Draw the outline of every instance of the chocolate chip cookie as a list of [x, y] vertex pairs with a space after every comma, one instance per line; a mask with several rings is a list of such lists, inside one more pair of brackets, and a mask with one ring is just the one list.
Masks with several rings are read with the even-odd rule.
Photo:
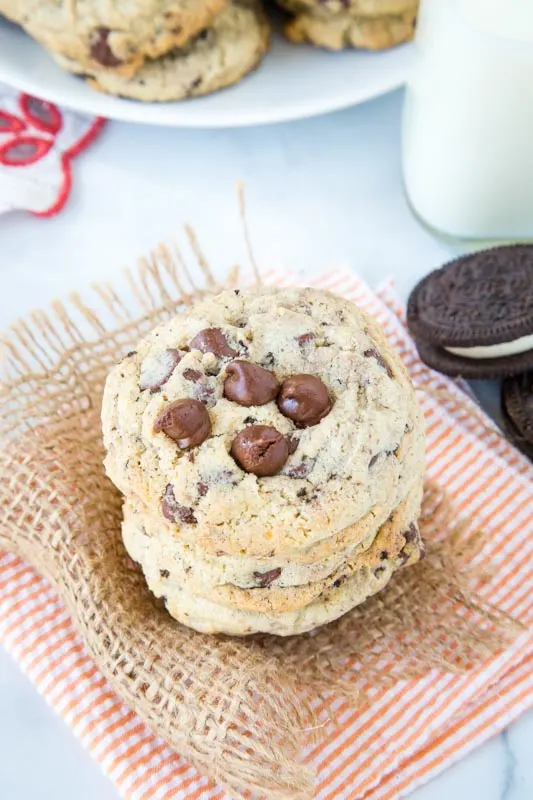
[[177, 100], [210, 93], [235, 83], [256, 67], [268, 49], [270, 32], [270, 27], [259, 3], [254, 0], [231, 0], [225, 8], [212, 19], [211, 25], [181, 46], [154, 60], [147, 61], [130, 77], [114, 71], [84, 66], [78, 61], [55, 55], [56, 61], [66, 70], [82, 75], [94, 89], [127, 98], [150, 102], [161, 102]]
[[413, 5], [402, 12], [375, 17], [355, 15], [351, 9], [329, 14], [327, 10], [311, 9], [300, 11], [298, 2], [294, 3], [290, 0], [280, 0], [285, 8], [298, 13], [284, 25], [284, 33], [289, 40], [295, 43], [307, 42], [317, 46], [331, 50], [339, 50], [350, 47], [371, 50], [383, 50], [411, 40], [414, 34], [417, 12], [417, 7]]
[[113, 370], [107, 381], [103, 406], [103, 418], [107, 473], [124, 494], [137, 496], [154, 517], [191, 531], [206, 552], [266, 557], [272, 554], [304, 550], [331, 537], [341, 537], [376, 506], [389, 516], [419, 478], [424, 459], [423, 427], [411, 384], [399, 356], [390, 348], [377, 324], [349, 301], [312, 289], [266, 289], [259, 291], [227, 292], [202, 302], [158, 328]]
[[210, 24], [216, 14], [225, 6], [226, 0], [130, 0], [126, 2], [99, 2], [95, 0], [59, 0], [53, 3], [42, 0], [0, 0], [0, 13], [20, 25], [52, 54], [72, 61], [81, 72], [94, 70], [127, 77], [133, 75], [147, 59], [155, 59], [175, 48], [180, 47]]

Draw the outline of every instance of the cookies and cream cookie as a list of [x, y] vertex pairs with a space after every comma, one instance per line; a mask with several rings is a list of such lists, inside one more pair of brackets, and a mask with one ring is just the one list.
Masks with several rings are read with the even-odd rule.
[[96, 70], [118, 75], [131, 76], [139, 69], [146, 59], [155, 59], [177, 47], [181, 47], [191, 38], [210, 25], [215, 15], [224, 7], [226, 0], [129, 0], [125, 2], [102, 2], [98, 0], [53, 0], [0, 0], [0, 13], [20, 25], [53, 55], [69, 59], [78, 66], [80, 72]]

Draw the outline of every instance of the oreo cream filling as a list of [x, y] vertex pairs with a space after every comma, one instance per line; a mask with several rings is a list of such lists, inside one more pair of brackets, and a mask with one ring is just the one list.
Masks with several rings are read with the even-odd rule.
[[533, 334], [532, 334], [507, 342], [503, 342], [499, 344], [487, 346], [461, 347], [444, 347], [445, 350], [455, 355], [472, 359], [486, 359], [506, 357], [514, 355], [521, 354], [533, 349]]

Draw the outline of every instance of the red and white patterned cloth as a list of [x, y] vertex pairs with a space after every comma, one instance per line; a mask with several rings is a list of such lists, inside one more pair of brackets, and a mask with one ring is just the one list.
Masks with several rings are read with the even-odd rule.
[[72, 111], [61, 109], [52, 103], [36, 98], [0, 84], [0, 213], [16, 209], [27, 210], [38, 216], [52, 216], [62, 209], [69, 195], [72, 182], [71, 169], [71, 160], [80, 153], [97, 137], [105, 121], [100, 118], [90, 118]]

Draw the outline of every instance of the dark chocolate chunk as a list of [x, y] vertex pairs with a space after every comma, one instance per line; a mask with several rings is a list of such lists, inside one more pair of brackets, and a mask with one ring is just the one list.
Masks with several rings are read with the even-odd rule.
[[230, 363], [226, 369], [226, 377], [224, 383], [224, 397], [243, 406], [258, 406], [263, 405], [275, 399], [279, 390], [279, 383], [273, 373], [247, 361], [237, 360]]
[[371, 348], [363, 352], [366, 358], [374, 358], [377, 362], [386, 372], [391, 379], [393, 376], [392, 370], [381, 354], [374, 348]]
[[180, 448], [185, 450], [200, 445], [211, 433], [211, 423], [209, 415], [204, 405], [199, 401], [192, 399], [182, 399], [170, 403], [155, 420], [153, 428], [155, 433], [162, 432], [175, 441]]
[[196, 524], [197, 520], [195, 516], [192, 508], [181, 505], [176, 501], [172, 484], [168, 484], [164, 493], [161, 506], [163, 515], [166, 519], [174, 523], [182, 522], [188, 524]]
[[238, 355], [237, 351], [230, 347], [224, 334], [220, 328], [208, 328], [199, 332], [190, 342], [190, 349], [199, 350], [204, 353], [210, 352], [219, 357], [234, 357]]
[[90, 50], [91, 57], [99, 64], [105, 67], [115, 67], [124, 63], [113, 52], [108, 42], [110, 31], [107, 27], [97, 27], [94, 32], [91, 43]]
[[268, 587], [280, 576], [282, 571], [281, 568], [276, 568], [269, 571], [263, 573], [259, 572], [254, 572], [253, 575], [254, 578], [260, 587], [264, 588]]
[[287, 460], [289, 453], [288, 443], [281, 433], [273, 427], [264, 425], [253, 425], [245, 428], [236, 436], [231, 447], [231, 455], [243, 470], [261, 477], [272, 476], [279, 472]]
[[318, 377], [306, 374], [296, 374], [284, 380], [277, 401], [279, 409], [283, 415], [291, 419], [300, 427], [309, 427], [317, 424], [330, 412], [332, 405], [327, 388]]

